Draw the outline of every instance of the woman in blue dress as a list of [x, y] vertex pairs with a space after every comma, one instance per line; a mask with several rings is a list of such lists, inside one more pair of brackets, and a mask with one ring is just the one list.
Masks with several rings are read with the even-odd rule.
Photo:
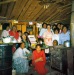
[[14, 52], [13, 57], [13, 68], [15, 68], [17, 73], [27, 73], [29, 68], [28, 59], [27, 58], [27, 54], [30, 54], [30, 51], [25, 48], [25, 44], [23, 42], [19, 45], [21, 46]]
[[63, 45], [66, 41], [70, 41], [70, 32], [67, 27], [68, 26], [63, 26], [62, 31], [62, 32], [59, 36], [59, 44]]

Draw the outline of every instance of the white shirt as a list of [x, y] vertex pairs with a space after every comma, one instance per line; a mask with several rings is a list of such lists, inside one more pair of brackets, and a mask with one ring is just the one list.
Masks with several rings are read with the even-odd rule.
[[43, 36], [44, 32], [46, 32], [47, 29], [43, 28], [40, 30], [39, 36]]
[[18, 43], [19, 43], [23, 42], [22, 41], [21, 37], [19, 35], [18, 41], [17, 39]]
[[[19, 47], [14, 53], [13, 55], [13, 59], [18, 58], [16, 57], [27, 58], [27, 57], [25, 56], [27, 51], [27, 53], [31, 53], [30, 52], [28, 49], [24, 48], [23, 49]], [[24, 55], [23, 56], [23, 54], [24, 54]]]
[[59, 45], [59, 34], [53, 34], [52, 41], [57, 40]]
[[9, 31], [5, 30], [4, 29], [1, 35], [1, 37], [5, 37], [9, 36]]

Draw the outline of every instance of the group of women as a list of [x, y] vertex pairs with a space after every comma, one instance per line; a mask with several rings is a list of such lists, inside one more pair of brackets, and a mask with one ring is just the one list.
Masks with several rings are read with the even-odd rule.
[[[34, 66], [34, 71], [35, 71], [40, 75], [47, 75], [45, 74], [49, 71], [45, 68], [46, 61], [46, 57], [44, 52], [45, 51], [41, 49], [41, 45], [39, 44], [37, 44], [35, 49], [31, 54], [31, 51], [29, 49], [30, 44], [27, 38], [28, 33], [24, 32], [22, 35], [22, 32], [19, 30], [18, 32], [16, 27], [15, 25], [10, 29], [9, 25], [8, 27], [7, 25], [5, 30], [3, 30], [1, 37], [13, 36], [17, 41], [17, 42], [21, 42], [19, 48], [16, 49], [13, 54], [13, 68], [16, 69], [17, 74], [18, 73], [28, 73], [29, 67], [29, 61], [32, 60], [32, 66]], [[55, 45], [56, 41], [58, 45], [61, 44], [63, 44], [65, 41], [70, 40], [70, 31], [67, 30], [69, 29], [65, 26], [60, 24], [56, 25], [53, 26], [51, 30], [51, 25], [49, 24], [43, 23], [42, 28], [39, 34], [39, 37], [37, 38], [42, 38], [44, 41], [45, 45], [51, 46]], [[54, 45], [53, 43], [54, 41]]]
[[58, 43], [59, 46], [60, 44], [63, 45], [65, 41], [68, 41], [66, 40], [70, 41], [70, 31], [69, 31], [67, 26], [61, 23], [59, 23], [56, 25], [52, 25], [52, 28], [50, 24], [43, 23], [42, 27], [39, 34], [39, 38], [42, 38], [43, 39], [45, 44], [49, 46], [53, 46], [53, 42], [55, 39]]
[[4, 30], [2, 31], [1, 38], [10, 36], [14, 36], [14, 37], [17, 41], [19, 37], [19, 34], [18, 34], [16, 26], [12, 26], [11, 29], [9, 23], [4, 23], [3, 27], [4, 25]]
[[18, 42], [22, 42], [18, 44], [20, 44], [20, 46], [16, 49], [15, 47], [15, 50], [13, 52], [13, 65], [12, 63], [13, 69], [16, 69], [16, 72], [19, 73], [25, 73], [23, 74], [27, 73], [25, 74], [27, 75], [29, 68], [29, 62], [31, 59], [32, 63], [33, 68], [34, 66], [34, 71], [35, 71], [40, 75], [46, 75], [47, 71], [47, 69], [45, 67], [46, 61], [46, 57], [44, 52], [45, 51], [41, 49], [41, 45], [39, 44], [36, 45], [36, 51], [35, 49], [32, 53], [29, 49], [29, 45], [30, 47], [29, 43], [30, 44], [27, 37], [28, 33], [26, 32], [22, 33], [19, 29], [17, 32], [17, 29], [15, 25], [11, 27], [13, 28], [10, 29], [9, 25], [6, 25], [5, 30], [4, 29], [1, 35], [2, 39], [4, 37], [13, 36], [17, 41]]
[[46, 61], [46, 57], [44, 51], [43, 49], [42, 51], [40, 44], [37, 44], [36, 46], [36, 50], [33, 51], [32, 56], [30, 52], [26, 47], [25, 49], [25, 44], [23, 42], [19, 45], [21, 46], [14, 52], [13, 57], [13, 68], [16, 69], [17, 73], [25, 73], [23, 74], [27, 73], [25, 74], [27, 75], [29, 68], [29, 61], [31, 58], [32, 62], [32, 66], [34, 67], [33, 70], [35, 71], [40, 75], [47, 75], [45, 74], [49, 71], [45, 68]]
[[17, 44], [18, 43], [24, 42], [26, 46], [26, 48], [28, 48], [30, 44], [28, 38], [27, 37], [28, 33], [26, 32], [22, 33], [22, 31], [21, 30], [17, 30], [17, 29], [16, 25], [13, 25], [10, 29], [10, 27], [9, 23], [4, 23], [3, 27], [4, 25], [4, 29], [1, 34], [1, 38], [12, 37], [13, 37], [14, 41], [15, 39]]

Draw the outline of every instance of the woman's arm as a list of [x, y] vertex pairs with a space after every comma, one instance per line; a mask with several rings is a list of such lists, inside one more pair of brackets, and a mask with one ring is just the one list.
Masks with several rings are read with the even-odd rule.
[[25, 52], [29, 54], [31, 52], [26, 48], [24, 48]]
[[41, 57], [37, 59], [36, 58], [35, 63], [41, 61], [43, 61], [43, 58]]

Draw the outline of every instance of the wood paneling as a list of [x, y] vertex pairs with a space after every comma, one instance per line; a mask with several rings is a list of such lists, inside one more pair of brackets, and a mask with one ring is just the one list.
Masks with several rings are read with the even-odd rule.
[[21, 30], [22, 32], [22, 25], [17, 25], [17, 30]]
[[11, 14], [13, 10], [15, 3], [9, 3], [8, 5], [8, 9], [6, 13], [6, 16], [9, 20], [11, 15]]
[[[38, 4], [41, 2], [38, 0], [16, 0], [15, 2], [11, 2], [2, 4], [0, 6], [0, 16], [5, 17], [7, 17], [7, 19], [14, 19], [24, 21], [35, 21], [42, 22], [46, 22], [50, 23], [59, 20], [57, 21], [61, 21], [61, 19], [65, 19], [65, 17], [69, 18], [65, 20], [67, 21], [70, 20], [71, 10], [71, 1], [73, 0], [56, 0], [56, 2], [54, 3], [49, 3], [49, 7], [46, 9], [44, 9], [44, 5], [42, 4]], [[7, 1], [5, 0], [0, 0], [1, 1]]]
[[26, 32], [26, 24], [25, 24], [23, 25], [22, 26], [22, 33]]

